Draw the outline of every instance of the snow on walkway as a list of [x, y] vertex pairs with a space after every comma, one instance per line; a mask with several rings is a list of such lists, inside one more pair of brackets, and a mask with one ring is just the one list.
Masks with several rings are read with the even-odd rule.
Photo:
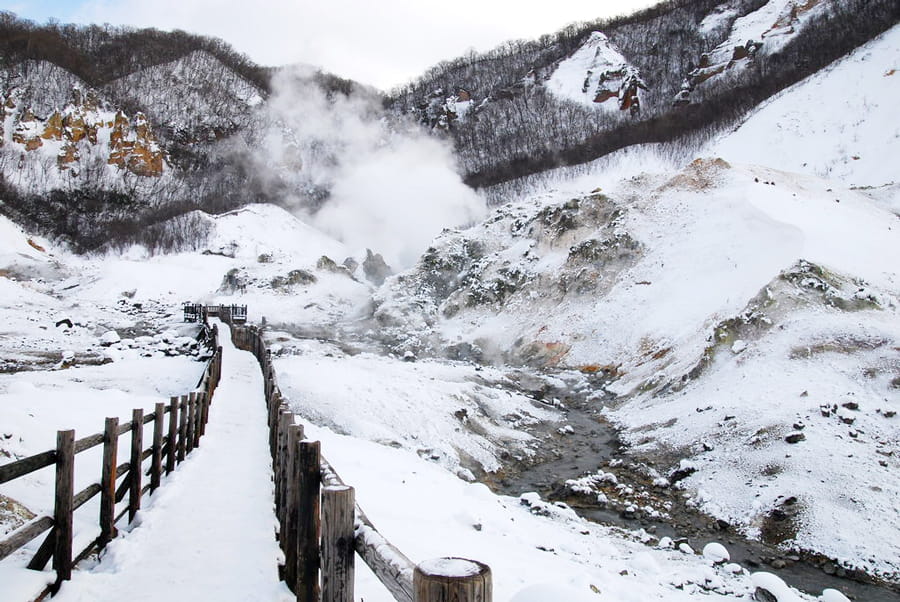
[[294, 598], [278, 578], [277, 566], [280, 553], [274, 535], [275, 522], [262, 376], [254, 356], [232, 346], [228, 326], [219, 323], [220, 343], [224, 348], [222, 378], [211, 407], [206, 433], [200, 445], [151, 497], [144, 497], [144, 506], [130, 532], [124, 532], [108, 546], [99, 563], [89, 570], [76, 571], [71, 582], [65, 583], [55, 600], [84, 602], [162, 600], [169, 602], [211, 600], [218, 602], [286, 601]]

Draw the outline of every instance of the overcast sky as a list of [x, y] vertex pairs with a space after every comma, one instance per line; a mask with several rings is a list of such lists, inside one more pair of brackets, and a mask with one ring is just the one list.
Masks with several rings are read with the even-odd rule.
[[260, 64], [273, 66], [294, 63], [305, 63], [385, 89], [408, 81], [438, 61], [453, 58], [469, 50], [487, 50], [508, 39], [531, 38], [555, 31], [569, 23], [628, 13], [655, 3], [659, 0], [453, 0], [449, 2], [427, 0], [124, 0], [1, 0], [0, 8], [41, 23], [52, 17], [60, 22], [105, 23], [184, 30], [222, 38]]

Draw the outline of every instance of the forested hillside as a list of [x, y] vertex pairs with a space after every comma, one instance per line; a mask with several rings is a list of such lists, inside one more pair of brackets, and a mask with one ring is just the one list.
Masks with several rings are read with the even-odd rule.
[[[810, 75], [900, 20], [900, 5], [890, 0], [806, 0], [798, 3], [785, 0], [671, 0], [627, 17], [575, 25], [533, 41], [513, 41], [484, 54], [471, 54], [435, 66], [416, 81], [392, 93], [391, 107], [412, 114], [429, 127], [449, 133], [455, 144], [470, 185], [487, 186], [561, 165], [583, 163], [632, 144], [669, 141], [695, 133], [705, 137], [778, 91]], [[603, 31], [613, 51], [621, 54], [640, 79], [622, 82], [620, 66], [587, 65], [580, 73], [567, 64], [573, 54], [588, 45], [594, 32]], [[575, 80], [568, 84], [594, 96], [594, 103], [579, 102], [554, 92], [554, 82], [562, 76]], [[596, 88], [598, 67], [608, 70], [599, 77], [601, 85], [618, 77], [622, 87]], [[617, 111], [601, 110], [618, 102]]]

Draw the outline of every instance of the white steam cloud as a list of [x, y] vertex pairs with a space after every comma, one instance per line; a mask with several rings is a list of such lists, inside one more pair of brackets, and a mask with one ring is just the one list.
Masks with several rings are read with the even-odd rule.
[[[451, 146], [424, 133], [417, 127], [385, 114], [374, 95], [363, 93], [330, 95], [313, 83], [309, 73], [294, 71], [281, 72], [273, 81], [273, 93], [267, 108], [270, 126], [263, 142], [264, 152], [256, 157], [265, 163], [257, 168], [278, 169], [278, 176], [295, 195], [287, 200], [304, 219], [345, 243], [358, 255], [368, 248], [382, 255], [395, 271], [411, 266], [441, 230], [466, 225], [485, 217], [486, 209], [483, 199], [463, 183], [456, 170]], [[330, 188], [330, 195], [320, 208], [311, 207], [309, 194]]]

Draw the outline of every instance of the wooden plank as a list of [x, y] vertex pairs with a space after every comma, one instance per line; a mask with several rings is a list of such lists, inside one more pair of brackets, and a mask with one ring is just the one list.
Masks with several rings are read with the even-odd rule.
[[169, 416], [168, 441], [168, 447], [166, 461], [166, 475], [170, 474], [176, 468], [176, 449], [178, 422], [178, 397], [170, 397]]
[[0, 484], [5, 483], [35, 471], [55, 464], [56, 460], [56, 450], [50, 450], [10, 463], [0, 466]]
[[357, 506], [355, 524], [355, 544], [357, 552], [367, 565], [398, 602], [413, 602], [413, 577], [415, 566], [403, 553], [380, 534], [359, 506]]
[[131, 431], [133, 426], [132, 422], [127, 422], [123, 424], [120, 424], [118, 431], [118, 435], [121, 435]]
[[39, 547], [35, 555], [26, 567], [31, 570], [43, 571], [47, 564], [52, 558], [56, 548], [57, 534], [57, 529], [54, 527]]
[[142, 472], [141, 468], [143, 444], [143, 409], [137, 408], [133, 410], [132, 421], [133, 425], [131, 443], [130, 468], [128, 478], [129, 485], [128, 522], [132, 522], [141, 506], [141, 486]]
[[177, 453], [177, 462], [180, 463], [185, 459], [185, 441], [187, 425], [187, 396], [183, 395], [180, 399], [179, 406], [179, 421], [178, 430]]
[[4, 539], [0, 540], [0, 560], [4, 559], [17, 550], [46, 531], [52, 528], [53, 524], [53, 518], [49, 516], [42, 516], [31, 520], [9, 534]]
[[490, 568], [481, 562], [460, 558], [439, 558], [420, 563], [416, 568], [414, 574], [414, 602], [492, 602], [492, 576]]
[[320, 593], [319, 580], [320, 557], [319, 546], [320, 508], [320, 443], [316, 441], [300, 441], [297, 447], [298, 458], [296, 479], [297, 483], [297, 577], [292, 589], [298, 602], [318, 602]]
[[101, 485], [98, 483], [92, 483], [84, 489], [76, 494], [75, 495], [73, 501], [73, 511], [78, 509], [88, 501], [101, 492]]
[[151, 491], [155, 491], [161, 485], [163, 449], [163, 435], [165, 412], [165, 404], [161, 402], [155, 405], [152, 447], [152, 456], [150, 481]]
[[117, 478], [118, 428], [118, 417], [107, 417], [105, 422], [104, 445], [101, 480], [100, 526], [101, 530], [99, 544], [102, 549], [117, 533], [114, 522], [115, 506], [115, 485]]
[[57, 583], [71, 579], [72, 564], [73, 526], [74, 470], [74, 430], [57, 431], [57, 453], [54, 514], [54, 525], [57, 533], [53, 558], [53, 567], [57, 574]]
[[99, 433], [77, 440], [75, 443], [74, 448], [74, 452], [76, 455], [82, 452], [102, 444], [104, 441], [104, 433]]
[[321, 550], [322, 599], [332, 602], [354, 602], [354, 564], [355, 550], [354, 517], [355, 497], [353, 488], [346, 486], [331, 486], [322, 489], [322, 508], [321, 527], [322, 531]]

